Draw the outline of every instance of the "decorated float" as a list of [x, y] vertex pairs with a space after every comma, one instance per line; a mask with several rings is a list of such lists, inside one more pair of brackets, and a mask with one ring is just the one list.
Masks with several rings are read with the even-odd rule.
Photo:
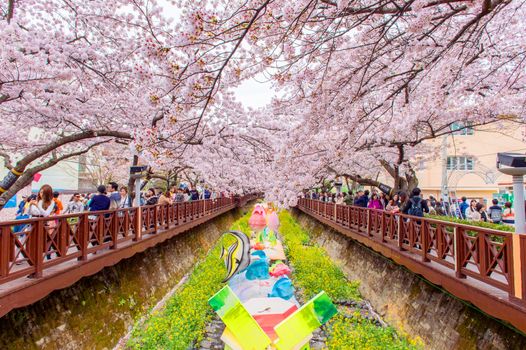
[[225, 262], [227, 272], [224, 282], [228, 283], [210, 299], [209, 303], [225, 324], [225, 329], [221, 337], [226, 349], [241, 350], [277, 349], [282, 350], [309, 349], [309, 342], [312, 337], [312, 332], [325, 323], [338, 312], [328, 296], [322, 291], [304, 305], [300, 305], [294, 294], [294, 289], [290, 276], [291, 270], [287, 263], [286, 256], [278, 233], [279, 221], [276, 211], [271, 205], [256, 204], [249, 222], [252, 232], [252, 240], [244, 232], [230, 231], [224, 235], [233, 237], [233, 242], [227, 249], [223, 247], [221, 255]]

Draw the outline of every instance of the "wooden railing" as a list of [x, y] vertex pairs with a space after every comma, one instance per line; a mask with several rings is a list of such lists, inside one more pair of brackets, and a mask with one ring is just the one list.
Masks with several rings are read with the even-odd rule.
[[47, 269], [68, 263], [72, 260], [87, 261], [103, 250], [117, 250], [121, 244], [136, 244], [146, 237], [207, 217], [212, 217], [221, 212], [246, 204], [250, 200], [255, 199], [258, 195], [247, 195], [247, 196], [177, 203], [170, 205], [147, 206], [113, 210], [82, 213], [4, 222], [0, 222], [0, 285], [22, 277], [41, 278]]
[[404, 254], [403, 258], [417, 260], [420, 265], [431, 267], [435, 263], [450, 271], [452, 276], [461, 282], [470, 277], [477, 280], [482, 288], [487, 285], [507, 293], [512, 301], [526, 305], [526, 293], [525, 287], [526, 236], [512, 233], [433, 219], [391, 213], [386, 211], [324, 202], [303, 198], [299, 199], [298, 208], [308, 214], [327, 222], [343, 233], [350, 233], [364, 242], [374, 242], [375, 248], [384, 247], [409, 254]]

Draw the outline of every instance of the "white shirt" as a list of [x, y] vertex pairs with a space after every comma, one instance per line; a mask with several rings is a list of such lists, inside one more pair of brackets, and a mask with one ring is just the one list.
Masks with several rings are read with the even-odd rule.
[[43, 201], [41, 200], [36, 204], [38, 205], [30, 205], [29, 211], [29, 215], [34, 216], [39, 216], [48, 217], [54, 211], [55, 207], [55, 203], [53, 200], [47, 209], [43, 209]]

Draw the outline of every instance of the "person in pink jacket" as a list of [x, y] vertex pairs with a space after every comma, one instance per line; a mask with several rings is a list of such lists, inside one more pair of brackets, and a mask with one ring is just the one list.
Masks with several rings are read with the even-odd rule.
[[376, 193], [375, 192], [372, 196], [371, 200], [369, 201], [368, 208], [377, 209], [384, 209], [383, 206]]

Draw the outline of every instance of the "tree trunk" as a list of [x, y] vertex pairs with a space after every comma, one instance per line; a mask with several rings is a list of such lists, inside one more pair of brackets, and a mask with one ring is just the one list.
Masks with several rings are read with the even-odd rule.
[[[128, 187], [128, 193], [132, 202], [134, 201], [135, 195], [134, 191], [135, 179], [132, 178], [130, 174], [127, 187]], [[131, 166], [137, 166], [138, 164], [139, 159], [138, 155], [134, 154], [133, 157]]]
[[[2, 210], [9, 199], [10, 199], [19, 191], [31, 183], [34, 176], [36, 174], [55, 165], [61, 161], [83, 154], [87, 152], [94, 147], [108, 142], [111, 140], [106, 140], [104, 141], [96, 142], [79, 151], [57, 157], [53, 154], [52, 158], [40, 164], [28, 169], [25, 168], [30, 162], [23, 165], [23, 170], [19, 170], [19, 164], [23, 164], [28, 161], [29, 155], [25, 157], [20, 161], [18, 162], [16, 166], [11, 168], [9, 173], [3, 179], [0, 186], [1, 191], [0, 200], [0, 210]], [[33, 154], [38, 153], [43, 149], [33, 153]]]

